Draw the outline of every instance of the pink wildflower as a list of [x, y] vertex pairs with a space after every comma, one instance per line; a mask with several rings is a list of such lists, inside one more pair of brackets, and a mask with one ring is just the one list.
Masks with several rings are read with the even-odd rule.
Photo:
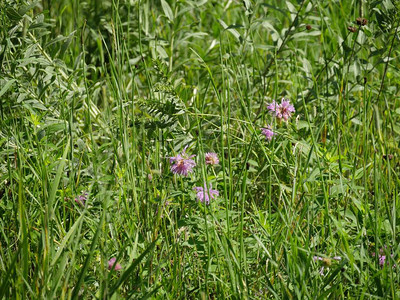
[[113, 270], [117, 271], [122, 269], [121, 265], [118, 263], [116, 263], [116, 258], [115, 257], [111, 258], [108, 262], [108, 269], [110, 270], [115, 269]]
[[204, 202], [205, 204], [209, 204], [210, 200], [210, 198], [214, 200], [215, 196], [219, 196], [219, 192], [217, 190], [213, 190], [212, 187], [211, 182], [209, 188], [206, 187], [206, 184], [204, 184], [204, 187], [195, 187], [192, 189], [196, 191], [196, 195], [198, 199], [200, 202]]
[[383, 267], [385, 263], [386, 257], [385, 255], [379, 255], [379, 264], [382, 268]]
[[[385, 254], [385, 249], [387, 248], [386, 244], [384, 247], [379, 250], [378, 258], [380, 267], [384, 267], [385, 263], [388, 265], [389, 263], [389, 261], [386, 261], [387, 257]], [[390, 255], [390, 257], [392, 257], [394, 256], [392, 252]], [[375, 253], [372, 253], [373, 256], [375, 256]], [[396, 267], [396, 265], [393, 265], [393, 267]]]
[[290, 104], [290, 101], [284, 98], [281, 99], [281, 104], [278, 104], [274, 101], [270, 104], [267, 107], [268, 110], [275, 113], [276, 119], [277, 117], [280, 122], [283, 118], [284, 121], [288, 121], [288, 119], [293, 115], [291, 114], [295, 112], [295, 110], [294, 106]]
[[275, 112], [276, 110], [279, 105], [279, 103], [278, 105], [274, 99], [272, 102], [273, 103], [270, 103], [267, 107], [268, 110], [273, 111]]
[[272, 131], [271, 125], [267, 125], [267, 128], [261, 128], [261, 131], [264, 136], [265, 134], [266, 140], [271, 141], [273, 137], [276, 133]]
[[206, 164], [215, 165], [216, 165], [220, 162], [219, 161], [217, 154], [213, 152], [208, 152], [205, 154], [205, 158]]
[[171, 166], [171, 171], [175, 174], [186, 176], [189, 174], [187, 173], [193, 172], [193, 167], [197, 166], [196, 165], [195, 161], [191, 158], [195, 156], [196, 155], [193, 155], [189, 156], [186, 152], [186, 150], [187, 146], [183, 149], [182, 153], [174, 157], [170, 157], [170, 163], [174, 165]]
[[88, 193], [86, 192], [82, 192], [82, 194], [78, 196], [74, 199], [76, 203], [82, 206], [85, 206], [85, 202], [87, 199]]

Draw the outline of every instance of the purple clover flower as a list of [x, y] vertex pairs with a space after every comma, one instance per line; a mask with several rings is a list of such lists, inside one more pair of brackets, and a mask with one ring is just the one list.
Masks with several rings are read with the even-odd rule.
[[219, 196], [219, 192], [217, 190], [213, 190], [212, 187], [211, 182], [209, 187], [208, 189], [205, 183], [204, 186], [205, 187], [195, 187], [192, 189], [196, 191], [196, 195], [199, 201], [208, 205], [210, 201], [210, 197], [211, 199], [215, 199], [215, 196]]
[[87, 199], [88, 193], [86, 192], [82, 192], [82, 194], [78, 196], [74, 199], [76, 203], [82, 206], [85, 206], [85, 203]]
[[209, 152], [205, 153], [205, 158], [206, 164], [212, 165], [216, 165], [220, 162], [219, 161], [217, 154], [213, 152]]
[[122, 269], [121, 265], [118, 263], [116, 263], [116, 258], [115, 257], [111, 258], [108, 262], [108, 269], [110, 270], [114, 269], [113, 270], [117, 271]]
[[283, 119], [284, 121], [288, 121], [288, 120], [292, 115], [295, 111], [294, 105], [290, 104], [290, 101], [284, 98], [281, 99], [281, 104], [277, 104], [274, 99], [267, 107], [268, 110], [275, 113], [275, 117], [280, 121]]
[[[385, 254], [385, 250], [387, 247], [385, 244], [384, 248], [380, 248], [378, 256], [379, 264], [380, 267], [384, 267], [386, 262], [387, 266], [389, 263], [389, 261], [386, 261], [387, 257]], [[394, 255], [395, 254], [391, 253], [390, 257], [393, 257]], [[371, 254], [374, 256], [375, 256], [375, 252]], [[393, 265], [393, 267], [396, 267], [396, 265]]]
[[181, 154], [176, 154], [178, 155], [174, 157], [170, 157], [170, 163], [174, 165], [171, 166], [171, 171], [175, 174], [181, 175], [184, 176], [188, 176], [188, 172], [189, 173], [193, 172], [193, 167], [197, 166], [196, 165], [195, 161], [191, 158], [195, 156], [196, 155], [192, 155], [190, 156], [186, 153], [187, 145], [183, 150]]
[[277, 108], [279, 105], [279, 103], [278, 105], [274, 99], [267, 107], [268, 110], [275, 112]]
[[382, 268], [385, 264], [386, 257], [385, 255], [381, 255], [380, 253], [379, 258], [379, 264]]
[[276, 134], [272, 129], [271, 125], [267, 125], [267, 127], [265, 128], [261, 128], [261, 131], [264, 136], [265, 136], [267, 141], [271, 141], [274, 135], [276, 135]]

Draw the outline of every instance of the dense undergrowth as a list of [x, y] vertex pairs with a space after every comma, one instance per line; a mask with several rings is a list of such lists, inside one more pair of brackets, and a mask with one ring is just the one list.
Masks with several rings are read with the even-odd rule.
[[[400, 188], [399, 8], [395, 1], [276, 1], [64, 0], [2, 0], [0, 8], [0, 299], [117, 299], [121, 298], [146, 299], [400, 299]], [[295, 110], [286, 122], [268, 106], [275, 100], [280, 104], [283, 97], [289, 100]], [[218, 164], [206, 164], [205, 155], [211, 152], [218, 154]], [[211, 186], [214, 194], [202, 195], [198, 187]], [[263, 128], [274, 131], [269, 136]]]

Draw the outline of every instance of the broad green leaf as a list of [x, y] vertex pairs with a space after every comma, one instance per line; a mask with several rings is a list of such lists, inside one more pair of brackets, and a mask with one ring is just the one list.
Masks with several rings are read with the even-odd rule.
[[313, 31], [309, 31], [311, 32], [305, 31], [293, 34], [292, 37], [292, 39], [295, 39], [307, 37], [317, 36], [321, 35], [321, 31], [317, 30]]
[[235, 29], [233, 29], [238, 27], [234, 27], [237, 25], [232, 25], [228, 26], [222, 19], [218, 19], [219, 22], [224, 29], [225, 30], [227, 30], [234, 35], [235, 38], [240, 41], [240, 37], [241, 37], [239, 32]]
[[0, 91], [0, 97], [4, 95], [11, 86], [16, 80], [14, 79], [12, 79], [6, 82], [6, 83]]
[[297, 12], [296, 8], [295, 7], [290, 1], [286, 1], [286, 4], [291, 14], [296, 14]]
[[173, 12], [170, 6], [165, 0], [161, 0], [161, 4], [164, 12], [168, 19], [172, 22], [174, 21], [174, 17]]

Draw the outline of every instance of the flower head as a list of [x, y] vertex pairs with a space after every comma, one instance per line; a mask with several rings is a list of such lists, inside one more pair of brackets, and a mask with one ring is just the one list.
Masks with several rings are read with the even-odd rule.
[[216, 165], [220, 162], [219, 161], [217, 154], [213, 152], [208, 152], [205, 154], [205, 158], [206, 164], [212, 165]]
[[[386, 260], [387, 258], [386, 254], [385, 249], [388, 249], [387, 248], [386, 244], [384, 247], [379, 249], [378, 258], [380, 267], [384, 267], [386, 263], [388, 266], [389, 262], [389, 261]], [[395, 255], [392, 253], [391, 252], [390, 257], [392, 257]], [[375, 256], [375, 253], [372, 253], [372, 256]], [[396, 267], [396, 265], [392, 266], [395, 267]]]
[[172, 164], [171, 169], [172, 172], [179, 175], [186, 176], [189, 174], [187, 173], [193, 172], [193, 167], [197, 166], [196, 165], [195, 161], [191, 158], [195, 156], [196, 155], [193, 155], [189, 156], [186, 152], [186, 151], [187, 145], [183, 150], [181, 154], [176, 154], [178, 155], [174, 157], [170, 157], [170, 163]]
[[268, 110], [275, 112], [277, 108], [279, 105], [279, 103], [278, 105], [274, 99], [267, 107]]
[[86, 192], [82, 192], [82, 194], [78, 196], [74, 199], [76, 203], [82, 206], [86, 205], [85, 204], [86, 199], [87, 200], [88, 193]]
[[379, 264], [382, 268], [383, 267], [385, 263], [386, 257], [385, 255], [379, 255]]
[[271, 141], [273, 137], [276, 133], [272, 131], [271, 125], [267, 125], [267, 128], [261, 128], [261, 131], [263, 135], [265, 135], [267, 141]]
[[108, 269], [110, 270], [114, 269], [113, 270], [117, 271], [122, 269], [121, 265], [118, 263], [116, 263], [116, 258], [115, 257], [111, 258], [108, 262]]
[[213, 190], [212, 187], [211, 183], [208, 189], [205, 183], [204, 186], [205, 187], [195, 187], [192, 189], [196, 191], [196, 195], [199, 201], [201, 202], [205, 202], [205, 204], [209, 204], [210, 200], [210, 198], [214, 200], [215, 196], [219, 196], [219, 192], [217, 190]]
[[280, 121], [283, 119], [284, 121], [288, 121], [288, 120], [292, 115], [295, 111], [294, 105], [290, 104], [290, 101], [284, 98], [281, 99], [281, 104], [277, 104], [274, 99], [267, 107], [268, 110], [275, 113], [275, 117]]

